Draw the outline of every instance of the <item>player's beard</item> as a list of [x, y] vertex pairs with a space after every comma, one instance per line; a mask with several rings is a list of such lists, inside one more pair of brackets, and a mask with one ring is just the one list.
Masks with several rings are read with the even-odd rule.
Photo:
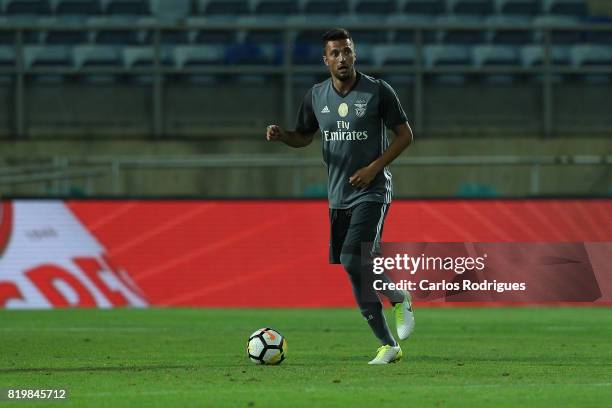
[[352, 78], [352, 74], [355, 70], [351, 67], [347, 66], [345, 71], [336, 70], [336, 77], [339, 81], [344, 82], [348, 81]]

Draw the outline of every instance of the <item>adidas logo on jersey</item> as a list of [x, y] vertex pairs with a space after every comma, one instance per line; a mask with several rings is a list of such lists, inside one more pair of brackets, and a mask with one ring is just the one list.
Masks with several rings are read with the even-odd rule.
[[327, 105], [321, 110], [321, 113], [329, 113], [330, 111]]

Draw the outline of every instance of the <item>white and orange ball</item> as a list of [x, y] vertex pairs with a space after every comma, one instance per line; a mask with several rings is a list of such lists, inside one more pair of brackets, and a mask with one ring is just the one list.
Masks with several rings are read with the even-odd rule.
[[279, 332], [271, 328], [261, 328], [256, 331], [249, 337], [247, 345], [247, 353], [250, 360], [257, 364], [276, 365], [281, 363], [285, 358], [287, 350], [287, 341]]

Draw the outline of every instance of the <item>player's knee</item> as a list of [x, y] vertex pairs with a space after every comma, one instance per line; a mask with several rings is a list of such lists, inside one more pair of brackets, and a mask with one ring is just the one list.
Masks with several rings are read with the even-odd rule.
[[361, 265], [360, 258], [358, 255], [347, 253], [342, 253], [340, 257], [341, 263], [346, 271], [349, 275], [357, 277], [361, 275]]

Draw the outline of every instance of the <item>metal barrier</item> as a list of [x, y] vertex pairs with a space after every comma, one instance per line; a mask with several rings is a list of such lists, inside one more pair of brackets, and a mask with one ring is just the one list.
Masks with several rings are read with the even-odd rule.
[[[105, 26], [75, 25], [62, 26], [54, 25], [41, 25], [31, 26], [12, 24], [0, 27], [0, 31], [12, 31], [16, 33], [15, 42], [16, 62], [14, 67], [0, 66], [0, 75], [6, 74], [15, 76], [13, 120], [15, 137], [26, 137], [26, 124], [25, 106], [26, 102], [25, 79], [27, 75], [44, 74], [77, 75], [94, 73], [139, 75], [148, 74], [153, 75], [151, 105], [153, 110], [152, 121], [153, 137], [163, 137], [164, 79], [166, 75], [200, 74], [273, 74], [283, 76], [283, 102], [285, 123], [290, 123], [295, 113], [293, 82], [296, 74], [326, 73], [324, 67], [296, 65], [292, 60], [293, 34], [297, 31], [313, 31], [322, 32], [330, 27], [316, 22], [296, 24], [277, 23], [272, 27], [255, 23], [219, 23], [213, 22], [181, 25], [142, 24]], [[612, 74], [612, 65], [583, 67], [561, 66], [553, 64], [551, 54], [551, 33], [559, 31], [589, 32], [612, 31], [612, 26], [603, 24], [548, 25], [544, 26], [498, 24], [493, 25], [437, 24], [420, 24], [384, 23], [384, 30], [406, 30], [414, 32], [414, 45], [416, 49], [416, 59], [414, 65], [394, 65], [388, 66], [360, 65], [360, 70], [381, 74], [414, 74], [414, 111], [411, 116], [412, 125], [418, 134], [423, 126], [423, 111], [424, 75], [452, 73], [471, 74], [538, 74], [543, 76], [542, 86], [542, 129], [544, 136], [550, 136], [553, 128], [553, 74]], [[24, 34], [30, 31], [61, 31], [129, 30], [148, 31], [153, 33], [154, 62], [150, 68], [125, 68], [93, 67], [79, 68], [41, 67], [27, 68], [24, 63]], [[283, 31], [283, 60], [280, 66], [260, 65], [224, 65], [182, 69], [163, 66], [161, 61], [162, 31], [195, 30], [199, 29], [216, 30]], [[423, 60], [424, 36], [426, 32], [440, 30], [508, 30], [517, 31], [524, 30], [541, 32], [544, 57], [542, 66], [527, 67], [517, 66], [483, 67], [462, 66], [450, 67], [427, 67]], [[335, 24], [342, 25], [350, 30], [382, 30], [379, 23], [344, 23], [341, 19]]]

